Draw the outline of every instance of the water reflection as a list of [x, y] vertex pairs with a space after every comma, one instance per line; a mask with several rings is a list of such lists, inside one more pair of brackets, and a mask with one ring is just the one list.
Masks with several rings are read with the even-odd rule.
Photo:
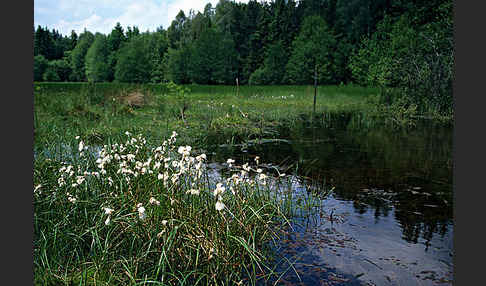
[[[306, 263], [325, 265], [326, 269], [338, 269], [343, 273], [350, 273], [369, 283], [400, 285], [428, 285], [434, 283], [450, 283], [452, 279], [452, 218], [453, 203], [452, 182], [452, 128], [420, 121], [413, 129], [396, 129], [379, 123], [371, 123], [359, 115], [344, 114], [329, 117], [313, 125], [305, 124], [279, 130], [285, 140], [267, 140], [262, 144], [249, 144], [228, 148], [218, 148], [215, 160], [224, 161], [227, 157], [240, 158], [245, 161], [257, 154], [262, 157], [262, 161], [287, 166], [287, 172], [296, 171], [299, 176], [311, 178], [325, 185], [335, 187], [333, 196], [323, 202], [327, 209], [337, 215], [342, 215], [346, 222], [324, 227], [320, 224], [299, 233], [303, 236], [296, 240], [305, 243], [298, 252], [307, 254]], [[359, 251], [348, 245], [338, 250], [326, 249], [330, 238], [323, 239], [328, 243], [319, 243], [324, 237], [339, 234], [355, 239]], [[348, 282], [339, 282], [351, 286], [353, 280], [348, 277]], [[321, 285], [309, 280], [307, 285]], [[378, 269], [380, 274], [371, 275]], [[326, 284], [331, 281], [326, 275]], [[402, 269], [396, 268], [397, 263]]]

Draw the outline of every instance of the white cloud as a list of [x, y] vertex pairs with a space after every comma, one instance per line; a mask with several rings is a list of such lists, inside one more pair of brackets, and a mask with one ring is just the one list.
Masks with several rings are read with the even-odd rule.
[[162, 25], [167, 28], [164, 24], [167, 18], [167, 3], [162, 3], [158, 4], [153, 1], [147, 0], [142, 0], [131, 4], [126, 6], [126, 7], [121, 15], [115, 18], [111, 19], [112, 24], [111, 29], [115, 26], [116, 22], [120, 22], [123, 27], [130, 26], [137, 26], [141, 32], [148, 30], [155, 31], [157, 27]]
[[[139, 0], [135, 1], [131, 0], [63, 0], [59, 1], [47, 0], [36, 0], [34, 3], [34, 18], [35, 26], [39, 25], [57, 30], [62, 34], [69, 35], [73, 29], [79, 34], [86, 28], [89, 31], [94, 33], [99, 32], [109, 34], [118, 21], [124, 28], [137, 26], [141, 32], [149, 30], [154, 31], [162, 25], [166, 30], [181, 9], [187, 16], [190, 9], [202, 12], [207, 3], [211, 3], [214, 8], [220, 0]], [[241, 2], [247, 3], [249, 1], [246, 0]]]
[[[109, 34], [118, 21], [125, 29], [128, 25], [132, 27], [137, 26], [141, 32], [148, 30], [153, 31], [163, 23], [167, 17], [167, 4], [149, 0], [140, 0], [135, 2], [131, 1], [119, 1], [121, 8], [116, 8], [108, 9], [111, 3], [116, 3], [112, 0], [100, 0], [96, 6], [94, 3], [85, 6], [84, 10], [78, 9], [81, 4], [68, 1], [60, 6], [61, 10], [65, 11], [66, 15], [72, 18], [68, 20], [64, 16], [56, 22], [53, 27], [48, 26], [48, 28], [55, 28], [65, 35], [69, 35], [71, 30], [75, 30], [79, 35], [85, 28], [92, 33], [99, 32]], [[83, 2], [95, 2], [91, 0], [86, 0]], [[77, 18], [81, 18], [78, 20], [73, 20]]]
[[216, 7], [216, 6], [219, 1], [220, 0], [177, 0], [179, 1], [174, 1], [169, 4], [168, 7], [168, 19], [167, 28], [175, 18], [181, 9], [182, 9], [187, 17], [189, 14], [190, 9], [194, 10], [197, 15], [197, 11], [203, 12], [204, 11], [204, 7], [209, 3], [211, 3], [213, 8]]
[[109, 20], [103, 20], [102, 17], [96, 14], [94, 14], [89, 17], [83, 20], [79, 21], [73, 21], [69, 22], [62, 19], [57, 23], [55, 28], [59, 30], [61, 34], [68, 35], [70, 34], [70, 31], [75, 30], [79, 35], [85, 29], [94, 33], [97, 32], [105, 33], [106, 34], [110, 32], [112, 28], [107, 25]]

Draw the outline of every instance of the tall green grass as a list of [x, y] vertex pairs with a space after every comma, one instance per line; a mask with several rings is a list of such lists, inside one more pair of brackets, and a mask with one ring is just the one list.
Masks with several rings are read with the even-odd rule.
[[150, 147], [143, 135], [133, 136], [128, 133], [113, 138], [111, 144], [105, 145], [96, 152], [89, 148], [82, 137], [73, 139], [71, 153], [62, 159], [38, 155], [34, 162], [34, 276], [36, 285], [234, 285], [238, 283], [252, 285], [275, 276], [270, 263], [272, 255], [268, 243], [277, 238], [282, 226], [289, 223], [289, 217], [295, 210], [290, 209], [291, 191], [280, 192], [269, 188], [270, 177], [259, 169], [258, 162], [229, 167], [229, 174], [219, 177], [210, 175], [205, 168], [205, 154], [194, 155], [190, 147], [177, 145], [175, 133], [158, 147]]

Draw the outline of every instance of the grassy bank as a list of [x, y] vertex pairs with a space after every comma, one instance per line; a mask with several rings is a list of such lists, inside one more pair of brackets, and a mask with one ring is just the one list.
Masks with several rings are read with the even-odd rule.
[[[203, 147], [223, 138], [236, 143], [249, 139], [274, 136], [278, 126], [291, 126], [298, 122], [312, 120], [313, 100], [313, 88], [305, 86], [242, 86], [238, 89], [231, 86], [202, 86], [192, 85], [183, 87], [160, 85], [140, 85], [103, 83], [94, 85], [82, 83], [41, 83], [34, 86], [34, 112], [35, 142], [37, 146], [44, 146], [49, 142], [65, 142], [78, 135], [83, 135], [89, 143], [105, 143], [115, 134], [128, 130], [147, 135], [151, 139], [161, 140], [170, 136], [171, 130], [177, 130], [181, 141], [194, 146]], [[318, 121], [335, 112], [361, 112], [372, 109], [377, 99], [377, 90], [351, 86], [320, 86], [318, 92], [315, 115]], [[130, 106], [125, 99], [138, 92], [144, 96], [138, 106]]]
[[[274, 279], [270, 261], [273, 256], [268, 243], [277, 237], [279, 231], [292, 215], [290, 198], [272, 196], [267, 183], [267, 175], [263, 174], [256, 161], [244, 166], [235, 166], [222, 177], [211, 178], [204, 168], [206, 159], [200, 148], [209, 144], [205, 132], [217, 134], [232, 132], [240, 136], [255, 136], [270, 128], [269, 121], [254, 120], [265, 107], [279, 101], [272, 95], [240, 95], [237, 99], [230, 88], [218, 88], [221, 93], [209, 94], [206, 88], [186, 94], [179, 87], [100, 84], [41, 84], [35, 86], [34, 104], [35, 146], [34, 173], [34, 270], [36, 285], [64, 284], [69, 285], [216, 285], [255, 284], [257, 280]], [[240, 101], [250, 102], [252, 97], [260, 104], [236, 108], [243, 105]], [[143, 135], [132, 136], [124, 130]], [[194, 149], [186, 147], [191, 143], [196, 143]], [[172, 130], [181, 134], [175, 137]]]
[[[229, 170], [220, 176], [210, 176], [206, 169], [206, 154], [196, 155], [190, 146], [178, 145], [175, 132], [159, 146], [150, 148], [142, 135], [134, 136], [127, 132], [114, 137], [112, 143], [94, 151], [85, 144], [84, 138], [77, 137], [69, 158], [58, 160], [38, 155], [34, 163], [34, 276], [36, 285], [252, 285], [258, 280], [275, 278], [269, 263], [272, 257], [268, 243], [275, 239], [292, 214], [291, 192], [282, 188], [279, 194], [269, 189], [270, 177], [259, 168], [259, 159], [237, 166], [230, 159], [227, 163]], [[286, 181], [287, 176], [277, 176], [271, 182]]]

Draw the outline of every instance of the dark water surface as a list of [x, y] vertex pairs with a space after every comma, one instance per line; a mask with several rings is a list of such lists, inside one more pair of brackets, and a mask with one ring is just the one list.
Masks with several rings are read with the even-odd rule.
[[[293, 222], [293, 229], [279, 241], [278, 253], [295, 263], [293, 268], [287, 263], [278, 264], [277, 270], [288, 270], [279, 285], [452, 285], [453, 275], [453, 240], [452, 127], [434, 124], [430, 122], [418, 122], [414, 128], [395, 128], [381, 124], [366, 122], [357, 115], [344, 114], [328, 118], [315, 126], [301, 125], [279, 130], [280, 140], [269, 139], [236, 146], [223, 145], [217, 148], [215, 160], [224, 161], [229, 157], [246, 161], [258, 154], [263, 162], [287, 167], [286, 173], [295, 173], [300, 178], [309, 178], [326, 188], [334, 187], [333, 193], [321, 201], [323, 212], [312, 217], [296, 218]], [[307, 192], [307, 185], [296, 182], [296, 192]]]

